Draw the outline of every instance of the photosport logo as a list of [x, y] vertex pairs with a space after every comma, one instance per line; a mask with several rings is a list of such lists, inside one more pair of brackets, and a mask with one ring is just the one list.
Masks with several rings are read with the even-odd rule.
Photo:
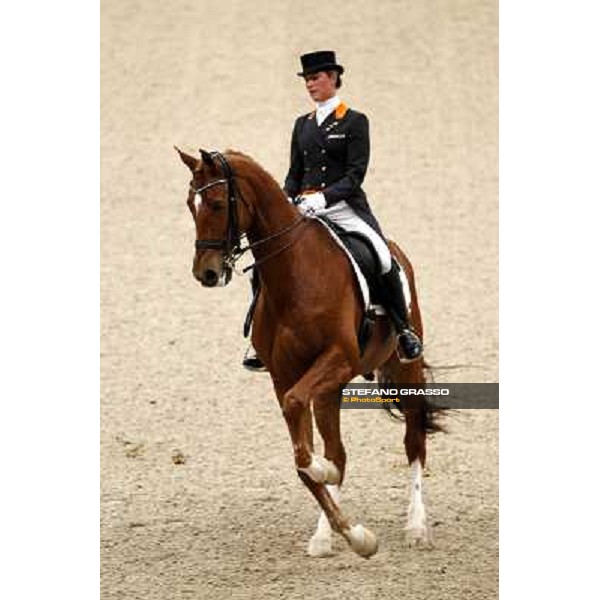
[[401, 408], [417, 408], [422, 405], [424, 401], [435, 408], [448, 409], [499, 409], [499, 383], [407, 384], [396, 384], [392, 383], [384, 385], [371, 383], [362, 383], [349, 385], [340, 388], [340, 408], [346, 409], [367, 408], [381, 408], [385, 405]]

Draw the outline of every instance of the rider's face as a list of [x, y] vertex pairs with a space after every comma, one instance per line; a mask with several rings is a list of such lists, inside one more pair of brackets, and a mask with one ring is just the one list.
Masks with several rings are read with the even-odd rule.
[[320, 72], [305, 76], [306, 88], [313, 101], [318, 102], [323, 102], [334, 96], [336, 93], [336, 74], [322, 71]]

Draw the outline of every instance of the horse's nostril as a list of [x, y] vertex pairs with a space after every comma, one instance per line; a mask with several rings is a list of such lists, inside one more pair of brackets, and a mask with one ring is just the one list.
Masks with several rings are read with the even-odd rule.
[[207, 286], [215, 286], [218, 281], [218, 275], [215, 271], [208, 269], [203, 274], [201, 278], [203, 284]]

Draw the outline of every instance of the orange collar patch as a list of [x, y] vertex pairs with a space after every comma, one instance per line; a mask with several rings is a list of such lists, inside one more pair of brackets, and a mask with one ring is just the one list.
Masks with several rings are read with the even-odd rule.
[[343, 119], [346, 114], [348, 110], [348, 106], [344, 103], [342, 102], [336, 107], [335, 112], [335, 116], [336, 120], [338, 120]]

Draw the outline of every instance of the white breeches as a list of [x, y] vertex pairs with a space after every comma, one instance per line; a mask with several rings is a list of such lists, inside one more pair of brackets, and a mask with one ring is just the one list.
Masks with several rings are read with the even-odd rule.
[[346, 231], [360, 233], [370, 240], [378, 255], [382, 266], [381, 274], [387, 273], [391, 269], [392, 263], [392, 259], [390, 251], [387, 245], [377, 232], [358, 216], [354, 210], [343, 200], [329, 207], [316, 211], [316, 216], [325, 216]]

